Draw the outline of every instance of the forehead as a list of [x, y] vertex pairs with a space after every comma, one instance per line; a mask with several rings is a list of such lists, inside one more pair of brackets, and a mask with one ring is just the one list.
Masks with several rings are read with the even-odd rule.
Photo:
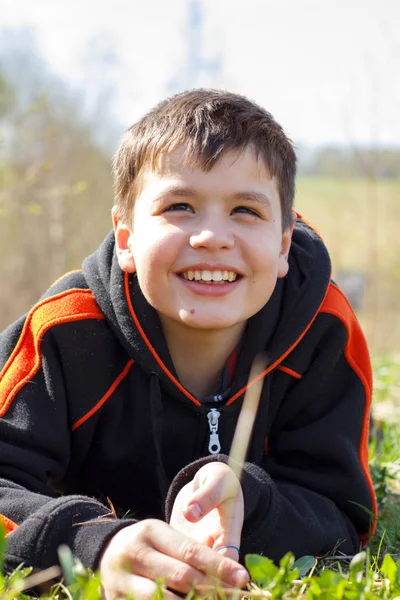
[[275, 177], [271, 177], [270, 171], [263, 158], [257, 155], [251, 147], [247, 147], [243, 150], [233, 150], [223, 153], [210, 169], [205, 168], [201, 159], [194, 156], [187, 156], [183, 148], [178, 148], [159, 157], [158, 163], [154, 169], [149, 166], [144, 167], [139, 177], [140, 181], [140, 187], [139, 194], [146, 187], [153, 184], [157, 181], [162, 185], [162, 181], [166, 186], [172, 181], [184, 181], [200, 187], [233, 187], [250, 186], [261, 187], [265, 185], [276, 184]]

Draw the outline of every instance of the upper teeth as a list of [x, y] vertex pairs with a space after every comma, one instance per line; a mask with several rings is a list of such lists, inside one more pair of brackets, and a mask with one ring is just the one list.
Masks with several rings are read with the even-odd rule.
[[188, 280], [193, 280], [201, 281], [199, 280], [208, 281], [227, 281], [231, 282], [235, 281], [237, 277], [237, 273], [233, 271], [223, 271], [217, 270], [213, 271], [207, 270], [196, 270], [194, 271], [190, 270], [182, 273], [183, 277]]

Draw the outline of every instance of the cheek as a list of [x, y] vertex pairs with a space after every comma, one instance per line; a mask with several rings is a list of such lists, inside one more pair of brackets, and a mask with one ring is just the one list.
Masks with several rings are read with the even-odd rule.
[[150, 277], [154, 274], [160, 274], [165, 273], [172, 268], [176, 259], [178, 242], [173, 235], [158, 228], [142, 227], [141, 231], [135, 236], [132, 246], [132, 250], [135, 260], [138, 276], [146, 277]]
[[281, 244], [272, 236], [265, 235], [265, 236], [258, 238], [252, 246], [251, 255], [251, 262], [254, 274], [259, 274], [265, 276], [269, 274], [274, 275], [278, 267], [281, 249]]

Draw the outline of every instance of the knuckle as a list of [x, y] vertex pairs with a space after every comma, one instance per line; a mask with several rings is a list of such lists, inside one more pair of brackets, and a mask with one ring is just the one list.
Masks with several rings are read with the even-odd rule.
[[132, 526], [135, 530], [137, 535], [147, 543], [151, 540], [155, 530], [157, 521], [153, 519], [147, 519], [138, 522]]
[[196, 560], [198, 553], [198, 546], [195, 541], [187, 540], [181, 545], [181, 549], [180, 554], [183, 561], [189, 564], [193, 564]]
[[147, 545], [139, 544], [132, 544], [129, 548], [129, 562], [131, 565], [133, 571], [136, 571], [138, 566], [142, 566], [146, 564], [150, 549]]
[[136, 525], [136, 526], [140, 526], [144, 532], [149, 532], [153, 531], [158, 521], [154, 519], [145, 519], [141, 521], [139, 521]]
[[183, 592], [189, 592], [192, 586], [193, 582], [191, 578], [191, 569], [185, 565], [181, 565], [171, 572], [170, 576], [168, 578], [169, 582], [177, 589]]
[[227, 574], [231, 572], [231, 561], [227, 558], [222, 558], [218, 565], [217, 566], [217, 570], [216, 574], [217, 578], [221, 580], [225, 580], [227, 575]]

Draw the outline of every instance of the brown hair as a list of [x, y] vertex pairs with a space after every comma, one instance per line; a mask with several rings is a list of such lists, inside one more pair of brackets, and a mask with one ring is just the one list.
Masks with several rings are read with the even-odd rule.
[[185, 157], [193, 160], [205, 170], [210, 170], [223, 153], [233, 150], [244, 151], [249, 145], [254, 148], [257, 158], [262, 157], [272, 176], [276, 176], [280, 195], [282, 214], [282, 226], [284, 231], [292, 222], [292, 209], [295, 191], [296, 155], [292, 143], [270, 113], [243, 96], [221, 90], [207, 89], [197, 89], [178, 94], [161, 102], [130, 128], [123, 137], [114, 159], [113, 166], [115, 194], [115, 202], [124, 221], [128, 222], [134, 203], [134, 184], [141, 170], [148, 165], [155, 171], [163, 155], [181, 145], [185, 146]]

